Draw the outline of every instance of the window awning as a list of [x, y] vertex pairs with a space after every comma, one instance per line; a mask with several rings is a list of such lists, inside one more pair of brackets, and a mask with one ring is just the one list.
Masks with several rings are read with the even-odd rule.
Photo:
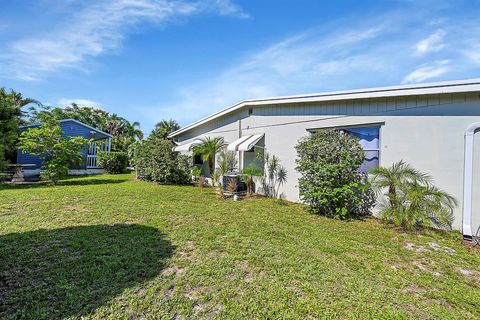
[[177, 146], [173, 148], [173, 152], [174, 151], [185, 153], [191, 151], [191, 148], [202, 143], [202, 141], [198, 139], [196, 139], [192, 141], [184, 144], [177, 145]]
[[227, 146], [227, 150], [232, 151], [246, 151], [251, 150], [260, 139], [264, 137], [264, 133], [263, 133], [261, 134], [260, 134], [244, 136], [238, 139], [231, 143]]

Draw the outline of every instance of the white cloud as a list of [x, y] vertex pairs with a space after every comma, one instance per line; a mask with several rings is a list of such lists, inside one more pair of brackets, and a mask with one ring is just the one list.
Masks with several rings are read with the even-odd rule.
[[441, 61], [437, 61], [433, 63], [424, 64], [420, 66], [410, 73], [403, 79], [402, 83], [415, 83], [422, 82], [426, 80], [438, 77], [444, 74], [450, 70], [450, 65], [449, 67], [450, 61], [448, 60], [443, 60]]
[[431, 52], [436, 52], [442, 50], [445, 46], [443, 40], [446, 34], [446, 33], [443, 29], [439, 29], [426, 38], [418, 42], [415, 47], [416, 51], [416, 53], [422, 55]]
[[43, 77], [45, 73], [71, 68], [88, 71], [85, 61], [89, 58], [94, 57], [119, 48], [124, 38], [136, 24], [148, 22], [158, 24], [165, 24], [177, 18], [203, 13], [213, 12], [217, 14], [245, 18], [249, 16], [229, 0], [201, 0], [194, 2], [190, 2], [171, 0], [100, 0], [83, 6], [78, 12], [73, 13], [60, 24], [47, 33], [34, 34], [30, 37], [19, 39], [7, 46], [0, 55], [0, 76], [25, 80], [36, 80]]
[[243, 11], [243, 9], [229, 0], [214, 0], [214, 6], [218, 11], [220, 15], [229, 16], [235, 16], [239, 18], [251, 18], [251, 16], [247, 13]]
[[58, 102], [59, 105], [63, 107], [65, 107], [70, 105], [73, 103], [74, 103], [81, 107], [97, 107], [97, 108], [102, 106], [102, 103], [97, 102], [92, 100], [86, 99], [73, 99], [61, 98]]
[[478, 45], [473, 45], [473, 46], [465, 50], [464, 51], [465, 56], [471, 61], [476, 64], [480, 65], [480, 44], [476, 44]]
[[[185, 124], [244, 99], [348, 89], [421, 82], [432, 79], [439, 80], [455, 79], [475, 76], [480, 71], [469, 59], [480, 62], [479, 48], [473, 46], [468, 52], [461, 49], [469, 47], [465, 43], [474, 43], [475, 37], [467, 39], [466, 35], [477, 35], [475, 27], [467, 24], [453, 27], [446, 26], [432, 33], [435, 37], [429, 37], [430, 41], [422, 47], [425, 53], [444, 47], [432, 62], [428, 55], [408, 55], [410, 49], [424, 40], [419, 41], [418, 31], [422, 29], [428, 30], [432, 27], [427, 23], [417, 21], [413, 19], [398, 18], [394, 15], [385, 15], [369, 22], [345, 27], [339, 26], [307, 31], [280, 41], [257, 51], [214, 76], [195, 83], [188, 84], [179, 89], [174, 99], [165, 102], [168, 107], [160, 106], [154, 109], [160, 114], [168, 114]], [[447, 45], [443, 42], [444, 34], [451, 34], [451, 42]]]
[[[344, 89], [359, 85], [376, 73], [389, 71], [388, 63], [398, 58], [398, 54], [383, 55], [386, 45], [374, 46], [369, 46], [378, 40], [378, 36], [388, 34], [389, 26], [385, 24], [375, 25], [375, 27], [368, 26], [361, 28], [344, 29], [340, 27], [333, 32], [326, 32], [322, 30], [311, 30], [283, 40], [273, 44], [251, 55], [236, 65], [226, 69], [215, 77], [180, 88], [178, 92], [178, 97], [165, 108], [160, 107], [159, 114], [170, 114], [183, 122], [192, 121], [243, 99], [300, 93], [324, 91], [340, 87]], [[345, 78], [347, 74], [364, 75], [360, 77], [353, 76]]]

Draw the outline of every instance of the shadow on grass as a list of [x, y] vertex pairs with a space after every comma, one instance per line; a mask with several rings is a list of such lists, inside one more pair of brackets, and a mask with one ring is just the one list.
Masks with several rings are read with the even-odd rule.
[[125, 289], [142, 283], [158, 275], [175, 249], [159, 230], [148, 226], [116, 224], [118, 225], [107, 225], [82, 226], [51, 230], [39, 230], [23, 233], [14, 233], [0, 236], [0, 319], [59, 319], [67, 317], [80, 317], [92, 311], [120, 293]]
[[[74, 186], [93, 185], [110, 184], [114, 184], [123, 183], [128, 181], [128, 179], [117, 178], [107, 179], [102, 179], [91, 177], [93, 178], [85, 178], [81, 179], [75, 178], [68, 178], [64, 180], [59, 181], [56, 186]], [[46, 181], [40, 181], [40, 182], [21, 184], [0, 184], [0, 190], [5, 189], [20, 189], [41, 188], [54, 187], [53, 183]]]

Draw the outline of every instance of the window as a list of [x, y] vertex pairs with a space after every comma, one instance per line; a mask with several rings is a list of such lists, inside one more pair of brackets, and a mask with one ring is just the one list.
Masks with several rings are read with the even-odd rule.
[[196, 165], [202, 165], [203, 163], [203, 161], [201, 155], [194, 155], [193, 158], [193, 164]]
[[248, 110], [248, 114], [251, 115], [253, 114], [253, 108], [249, 108]]
[[379, 166], [380, 146], [380, 127], [376, 126], [375, 127], [360, 127], [344, 128], [343, 131], [354, 136], [358, 138], [365, 152], [365, 160], [360, 169], [361, 172], [366, 172], [370, 169]]

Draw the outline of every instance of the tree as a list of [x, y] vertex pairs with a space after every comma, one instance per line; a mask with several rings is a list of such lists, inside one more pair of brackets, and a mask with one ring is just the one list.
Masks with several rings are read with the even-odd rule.
[[202, 139], [200, 144], [193, 147], [193, 153], [202, 157], [203, 161], [208, 162], [208, 165], [210, 174], [213, 174], [215, 167], [215, 160], [216, 154], [220, 152], [224, 148], [226, 144], [222, 137], [217, 137], [213, 138], [207, 137]]
[[41, 167], [44, 171], [43, 175], [55, 184], [62, 178], [68, 174], [69, 165], [78, 166], [84, 159], [81, 150], [89, 141], [82, 137], [62, 137], [63, 133], [61, 129], [59, 120], [50, 117], [43, 120], [43, 124], [38, 127], [31, 128], [21, 133], [20, 138], [19, 149], [26, 153], [39, 156], [45, 161]]
[[136, 121], [131, 123], [129, 121], [128, 126], [128, 132], [130, 136], [137, 140], [140, 140], [144, 138], [144, 134], [143, 133], [140, 129], [140, 123]]
[[164, 184], [188, 184], [191, 180], [191, 159], [188, 157], [177, 152], [173, 151], [174, 144], [171, 140], [163, 139], [151, 135], [148, 138], [137, 143], [134, 152], [134, 162], [137, 175], [140, 179], [155, 181]]
[[364, 160], [365, 154], [357, 138], [339, 131], [326, 129], [317, 132], [308, 137], [301, 139], [296, 147], [298, 155], [296, 169], [300, 172], [299, 187], [300, 197], [309, 205], [312, 212], [335, 218], [346, 219], [356, 216], [367, 215], [374, 202], [374, 195], [370, 188], [366, 175], [359, 172], [360, 167]]
[[22, 124], [22, 117], [23, 115], [22, 108], [31, 103], [39, 104], [39, 102], [33, 99], [25, 98], [19, 93], [13, 90], [7, 92], [4, 88], [0, 88], [0, 170], [3, 170], [8, 160], [13, 160], [15, 155], [16, 145], [19, 133], [19, 125]]
[[426, 227], [433, 227], [445, 229], [449, 229], [453, 221], [453, 210], [457, 205], [457, 200], [446, 192], [433, 185], [433, 179], [428, 175], [419, 171], [402, 161], [400, 161], [387, 168], [374, 168], [371, 172], [372, 176], [371, 178], [372, 184], [380, 198], [380, 217], [388, 222], [407, 230], [420, 229]]
[[74, 103], [64, 108], [54, 107], [43, 107], [40, 110], [35, 108], [31, 109], [29, 117], [31, 123], [41, 122], [41, 118], [46, 116], [55, 118], [59, 120], [66, 119], [74, 119], [81, 122], [106, 132], [113, 136], [112, 143], [112, 151], [123, 152], [127, 152], [131, 144], [143, 138], [143, 133], [140, 129], [140, 124], [137, 122], [130, 122], [124, 118], [117, 115], [98, 108], [82, 106], [82, 108]]
[[175, 131], [180, 129], [180, 126], [175, 120], [172, 119], [168, 120], [162, 120], [156, 124], [156, 125], [153, 131], [152, 130], [152, 135], [154, 135], [158, 137], [163, 139], [167, 139], [169, 134]]
[[25, 98], [21, 93], [14, 91], [16, 90], [11, 90], [10, 95], [12, 96], [14, 105], [19, 109], [20, 109], [30, 104], [34, 104], [38, 106], [39, 106], [43, 105], [37, 100], [32, 98]]

